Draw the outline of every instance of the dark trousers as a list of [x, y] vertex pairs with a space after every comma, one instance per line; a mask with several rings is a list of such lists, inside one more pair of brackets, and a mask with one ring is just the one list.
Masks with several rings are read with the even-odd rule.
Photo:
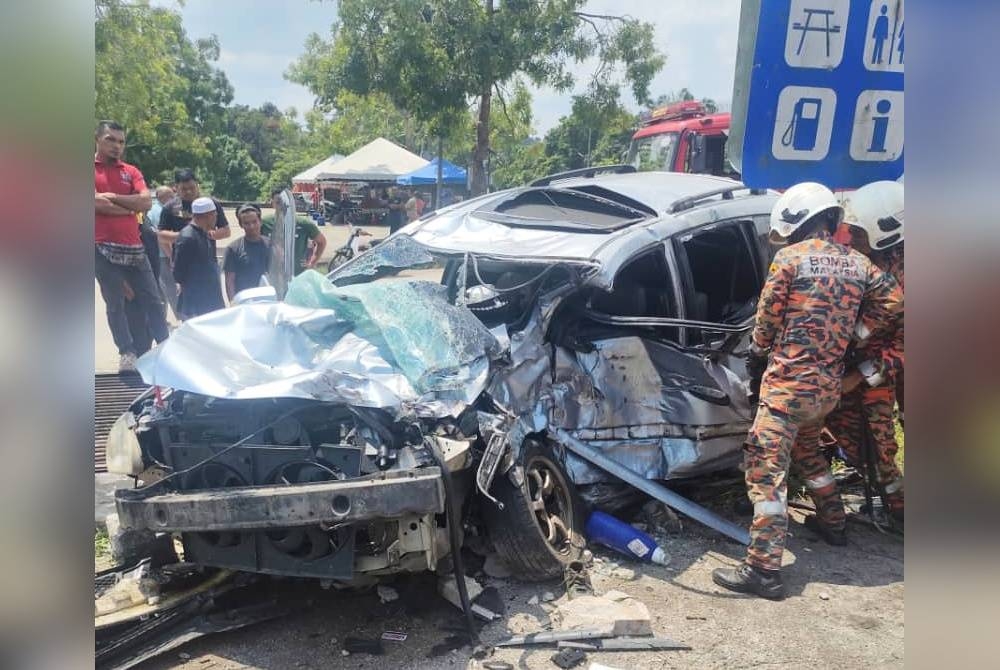
[[120, 353], [139, 353], [136, 345], [133, 340], [125, 307], [125, 298], [123, 282], [127, 280], [135, 295], [134, 300], [145, 316], [150, 335], [158, 342], [164, 342], [168, 336], [164, 305], [148, 259], [144, 256], [140, 265], [134, 266], [125, 266], [113, 264], [95, 249], [95, 274], [105, 303], [108, 322], [114, 342]]

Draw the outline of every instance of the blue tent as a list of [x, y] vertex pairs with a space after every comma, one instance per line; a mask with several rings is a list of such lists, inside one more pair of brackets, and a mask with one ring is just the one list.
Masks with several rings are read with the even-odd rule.
[[[434, 185], [437, 180], [438, 158], [434, 158], [426, 165], [408, 174], [397, 177], [396, 182], [403, 185]], [[459, 184], [463, 185], [467, 183], [467, 174], [466, 170], [453, 164], [446, 160], [442, 161], [442, 183], [452, 185]]]

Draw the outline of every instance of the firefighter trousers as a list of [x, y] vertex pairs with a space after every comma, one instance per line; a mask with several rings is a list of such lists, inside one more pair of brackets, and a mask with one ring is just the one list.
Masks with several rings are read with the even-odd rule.
[[890, 387], [860, 388], [844, 395], [836, 409], [827, 417], [826, 426], [835, 437], [840, 452], [847, 462], [861, 472], [867, 472], [863, 449], [864, 429], [863, 421], [867, 421], [875, 447], [877, 476], [880, 484], [889, 495], [901, 491], [903, 479], [895, 459], [898, 450], [893, 414], [895, 399], [894, 388]]
[[787, 477], [791, 468], [804, 480], [816, 507], [819, 521], [827, 527], [841, 530], [846, 522], [844, 507], [828, 464], [820, 449], [820, 434], [827, 414], [837, 404], [835, 399], [805, 403], [809, 406], [793, 413], [761, 404], [744, 447], [744, 466], [748, 495], [754, 506], [754, 511], [746, 562], [761, 569], [780, 570], [788, 522], [787, 499]]

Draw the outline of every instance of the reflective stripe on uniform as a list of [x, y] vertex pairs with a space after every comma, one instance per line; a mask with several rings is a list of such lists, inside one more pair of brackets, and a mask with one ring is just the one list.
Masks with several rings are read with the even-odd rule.
[[864, 342], [869, 339], [871, 335], [871, 331], [863, 322], [859, 321], [856, 326], [855, 334], [859, 342]]
[[891, 494], [897, 492], [903, 488], [903, 478], [899, 477], [885, 486], [885, 494]]
[[806, 479], [805, 482], [807, 487], [812, 490], [815, 490], [827, 487], [835, 483], [833, 476], [829, 473], [825, 474], [813, 479]]
[[787, 502], [779, 500], [777, 501], [762, 501], [754, 503], [754, 516], [787, 516]]

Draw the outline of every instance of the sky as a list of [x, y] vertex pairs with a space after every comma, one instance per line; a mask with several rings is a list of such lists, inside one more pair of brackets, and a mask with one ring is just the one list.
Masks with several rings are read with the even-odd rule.
[[[215, 64], [225, 72], [234, 89], [234, 102], [255, 107], [270, 100], [282, 110], [294, 105], [300, 112], [312, 107], [313, 97], [308, 89], [283, 79], [283, 72], [302, 52], [305, 38], [314, 31], [327, 38], [330, 26], [336, 18], [336, 0], [187, 0], [182, 8], [175, 0], [153, 0], [151, 4], [179, 9], [189, 38], [200, 38], [216, 34], [221, 46], [220, 60]], [[715, 99], [723, 110], [728, 110], [732, 95], [740, 5], [738, 0], [590, 0], [585, 11], [597, 14], [627, 15], [654, 24], [656, 45], [667, 57], [666, 64], [654, 80], [650, 91], [652, 97], [686, 87], [697, 97]], [[572, 92], [560, 93], [548, 88], [533, 89], [534, 132], [541, 137], [570, 112]], [[584, 63], [575, 68], [578, 80], [577, 93], [582, 91], [595, 64]], [[623, 90], [623, 103], [633, 111], [639, 109], [629, 91]]]

